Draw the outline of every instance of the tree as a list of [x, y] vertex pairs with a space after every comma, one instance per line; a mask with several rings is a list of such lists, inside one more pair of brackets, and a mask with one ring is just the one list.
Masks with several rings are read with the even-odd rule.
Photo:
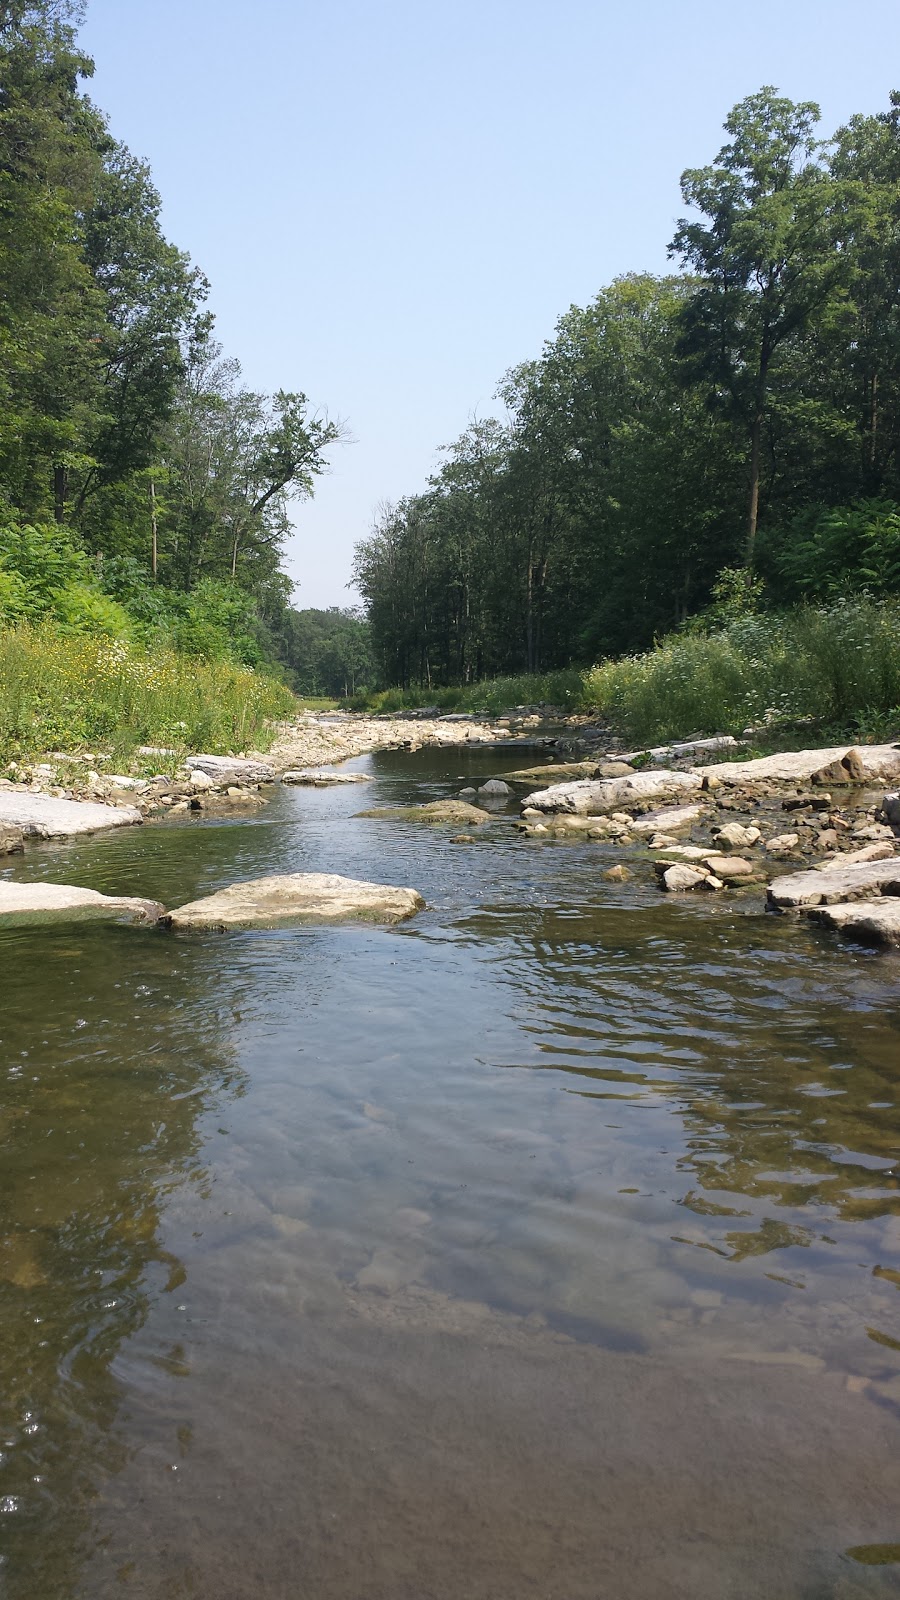
[[847, 282], [847, 263], [837, 246], [844, 226], [845, 191], [822, 162], [823, 147], [813, 134], [821, 113], [813, 102], [795, 104], [767, 86], [735, 107], [724, 125], [733, 138], [721, 150], [714, 165], [686, 171], [682, 178], [682, 198], [708, 221], [681, 220], [670, 250], [701, 279], [685, 310], [682, 348], [691, 378], [707, 380], [711, 403], [726, 401], [746, 432], [748, 451], [748, 490], [745, 561], [752, 568], [758, 520], [762, 453], [770, 390], [775, 369], [789, 342], [803, 332]]

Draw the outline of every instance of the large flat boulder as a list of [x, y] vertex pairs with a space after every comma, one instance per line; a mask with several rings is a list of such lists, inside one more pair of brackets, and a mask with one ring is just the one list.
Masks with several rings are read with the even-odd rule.
[[111, 896], [76, 886], [43, 882], [19, 883], [0, 881], [0, 921], [10, 920], [29, 922], [52, 920], [73, 920], [105, 918], [149, 924], [158, 922], [166, 910], [160, 903], [137, 897]]
[[845, 782], [875, 782], [900, 776], [900, 744], [883, 745], [839, 746], [782, 753], [756, 759], [718, 763], [703, 768], [704, 774], [718, 779], [725, 785], [743, 784], [748, 781], [765, 781], [788, 784], [807, 783], [836, 763], [840, 765], [852, 754], [860, 760], [851, 759], [845, 769]]
[[846, 866], [831, 861], [824, 867], [787, 875], [774, 880], [768, 887], [768, 903], [772, 908], [782, 910], [801, 910], [820, 905], [830, 905], [885, 895], [900, 896], [900, 858], [889, 860], [858, 862]]
[[292, 786], [324, 787], [359, 784], [371, 781], [370, 775], [362, 772], [335, 772], [318, 769], [307, 769], [305, 770], [288, 770], [281, 775], [281, 781], [285, 784]]
[[172, 911], [165, 919], [172, 928], [223, 931], [232, 928], [273, 927], [284, 923], [325, 925], [361, 922], [392, 924], [410, 917], [425, 906], [423, 898], [414, 890], [346, 878], [335, 874], [299, 873], [273, 876], [238, 883]]
[[696, 773], [661, 770], [653, 772], [641, 772], [606, 780], [586, 781], [555, 785], [545, 790], [532, 792], [522, 802], [523, 809], [585, 815], [598, 815], [649, 799], [663, 800], [701, 789], [703, 779]]
[[699, 804], [691, 804], [686, 806], [667, 808], [649, 813], [635, 820], [631, 825], [632, 831], [638, 834], [672, 833], [691, 826], [703, 816], [706, 808]]
[[96, 802], [68, 800], [47, 795], [20, 791], [0, 790], [0, 824], [9, 823], [28, 836], [51, 838], [88, 834], [106, 829], [139, 824], [144, 820], [141, 811], [134, 806], [114, 806]]
[[817, 906], [810, 911], [811, 918], [848, 936], [857, 938], [865, 942], [900, 947], [900, 898], [886, 897], [862, 902]]
[[488, 812], [465, 801], [453, 799], [433, 802], [419, 806], [379, 807], [358, 814], [365, 818], [404, 820], [429, 824], [450, 823], [456, 825], [479, 826], [492, 820]]
[[234, 784], [240, 782], [275, 782], [275, 772], [273, 766], [269, 763], [253, 759], [205, 754], [187, 756], [184, 764], [193, 771], [199, 770], [217, 782], [224, 784]]

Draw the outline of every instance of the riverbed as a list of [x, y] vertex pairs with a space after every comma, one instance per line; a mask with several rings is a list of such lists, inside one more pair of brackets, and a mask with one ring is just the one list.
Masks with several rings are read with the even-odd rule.
[[324, 790], [276, 788], [271, 804], [248, 819], [184, 817], [63, 845], [34, 846], [2, 871], [180, 904], [238, 880], [283, 871], [328, 871], [418, 888], [428, 909], [403, 926], [187, 935], [110, 924], [0, 932], [0, 1307], [0, 1593], [17, 1600], [763, 1600], [895, 1595], [900, 1582], [900, 957], [876, 955], [760, 911], [759, 897], [663, 897], [649, 870], [612, 885], [601, 874], [624, 856], [611, 844], [523, 839], [501, 819], [464, 845], [445, 830], [355, 816], [361, 809], [438, 799], [522, 765], [521, 749], [428, 749], [358, 758], [372, 783]]

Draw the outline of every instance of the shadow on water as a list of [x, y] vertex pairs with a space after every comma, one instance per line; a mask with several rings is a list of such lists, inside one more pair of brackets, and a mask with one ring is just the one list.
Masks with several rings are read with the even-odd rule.
[[[164, 1209], [174, 1189], [186, 1183], [205, 1193], [211, 1177], [204, 1157], [202, 1120], [212, 1109], [242, 1093], [242, 1076], [227, 1045], [228, 1019], [207, 1008], [199, 1020], [191, 999], [211, 977], [204, 960], [149, 933], [79, 926], [76, 930], [0, 935], [3, 995], [0, 1042], [3, 1097], [0, 1115], [0, 1448], [1, 1580], [10, 1591], [61, 1597], [70, 1593], [93, 1503], [106, 1477], [126, 1464], [130, 1446], [117, 1425], [124, 1392], [114, 1366], [123, 1345], [141, 1329], [156, 1298], [180, 1293], [186, 1268], [164, 1244]], [[178, 1367], [179, 1351], [175, 1346], [157, 1358]]]

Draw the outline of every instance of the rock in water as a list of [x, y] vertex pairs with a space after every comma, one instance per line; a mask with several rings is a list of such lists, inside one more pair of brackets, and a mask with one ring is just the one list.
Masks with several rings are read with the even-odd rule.
[[390, 924], [404, 920], [424, 908], [424, 899], [414, 890], [350, 879], [334, 874], [300, 873], [273, 876], [238, 883], [172, 911], [164, 920], [174, 929], [191, 928], [224, 931], [230, 928], [273, 927], [285, 923], [330, 925], [363, 921]]
[[6, 855], [21, 851], [24, 847], [24, 834], [21, 828], [12, 824], [0, 823], [0, 855]]
[[811, 918], [852, 937], [866, 942], [900, 947], [900, 899], [892, 897], [859, 902], [817, 906], [810, 911]]
[[687, 865], [675, 864], [667, 868], [662, 874], [662, 881], [665, 888], [668, 892], [682, 892], [692, 890], [705, 883], [708, 873]]
[[728, 850], [749, 848], [758, 843], [761, 837], [760, 830], [754, 826], [746, 827], [738, 823], [729, 823], [713, 831], [716, 844]]
[[282, 783], [294, 786], [322, 787], [363, 783], [371, 781], [369, 774], [358, 772], [333, 772], [316, 769], [317, 770], [292, 770], [282, 773]]
[[379, 807], [358, 814], [364, 818], [404, 820], [434, 824], [449, 823], [470, 826], [479, 826], [493, 820], [487, 812], [462, 800], [456, 799], [433, 802], [420, 806]]
[[791, 874], [774, 880], [768, 887], [768, 902], [771, 907], [782, 910], [801, 910], [821, 904], [834, 904], [883, 895], [900, 896], [900, 860], [870, 861], [845, 866], [838, 863], [828, 863], [824, 868]]
[[91, 833], [105, 829], [139, 824], [143, 822], [142, 812], [136, 807], [107, 805], [95, 802], [70, 800], [46, 795], [7, 790], [0, 792], [0, 824], [11, 823], [26, 835], [44, 838], [64, 837]]
[[491, 779], [479, 786], [478, 793], [490, 796], [500, 797], [507, 796], [512, 793], [510, 785], [502, 780], [496, 779]]
[[657, 772], [645, 772], [603, 781], [586, 781], [555, 785], [527, 796], [521, 804], [526, 807], [548, 812], [587, 815], [598, 815], [630, 803], [652, 798], [661, 799], [684, 792], [701, 790], [702, 779], [696, 774], [662, 770]]
[[149, 924], [159, 922], [166, 909], [159, 903], [136, 897], [107, 896], [99, 892], [75, 886], [41, 882], [31, 883], [0, 882], [0, 917], [31, 921], [47, 919], [109, 918]]

